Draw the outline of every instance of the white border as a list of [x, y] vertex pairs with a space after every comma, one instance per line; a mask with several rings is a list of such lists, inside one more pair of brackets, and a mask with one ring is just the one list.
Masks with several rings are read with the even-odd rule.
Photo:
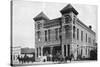
[[[0, 0], [0, 67], [10, 67], [10, 0]], [[49, 2], [58, 2], [63, 3], [68, 2], [66, 3], [80, 4], [84, 4], [97, 5], [98, 7], [98, 34], [100, 34], [100, 29], [99, 31], [100, 27], [100, 22], [99, 24], [100, 20], [99, 17], [100, 19], [100, 4], [99, 0], [30, 0], [31, 1], [42, 1], [46, 2], [44, 1]], [[98, 62], [92, 62], [78, 63], [63, 64], [49, 65], [39, 65], [36, 67], [40, 66], [45, 67], [49, 66], [47, 67], [52, 67], [50, 66], [55, 67], [55, 66], [62, 67], [67, 67], [65, 66], [74, 67], [81, 67], [79, 66], [84, 67], [84, 66], [91, 67], [89, 66], [94, 67], [99, 67], [100, 62], [98, 59]], [[100, 42], [99, 36], [100, 38], [100, 35], [98, 35], [98, 40], [97, 38], [98, 42], [98, 46]], [[99, 46], [98, 47], [98, 53], [100, 53]], [[99, 56], [100, 54], [98, 54], [98, 58]], [[26, 0], [28, 1], [30, 1], [28, 0]]]

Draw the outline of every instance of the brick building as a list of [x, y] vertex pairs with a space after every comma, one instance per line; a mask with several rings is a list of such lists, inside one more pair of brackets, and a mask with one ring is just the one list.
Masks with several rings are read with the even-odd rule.
[[35, 22], [35, 39], [36, 57], [37, 59], [40, 56], [49, 55], [51, 54], [53, 56], [57, 54], [55, 53], [61, 53], [63, 57], [69, 56], [73, 54], [73, 55], [76, 61], [78, 56], [79, 56], [87, 58], [90, 56], [90, 50], [92, 50], [94, 48], [96, 35], [94, 31], [92, 30], [92, 26], [87, 26], [77, 18], [77, 16], [79, 13], [75, 10], [71, 4], [69, 4], [66, 6], [60, 11], [62, 16], [61, 17], [50, 20], [42, 11], [40, 14], [33, 18]]

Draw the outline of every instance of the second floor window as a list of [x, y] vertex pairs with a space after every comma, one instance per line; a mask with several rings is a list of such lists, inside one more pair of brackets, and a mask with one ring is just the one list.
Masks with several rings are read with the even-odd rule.
[[75, 15], [73, 19], [73, 24], [75, 24]]
[[55, 31], [55, 39], [58, 40], [58, 28], [56, 28]]
[[91, 39], [92, 38], [88, 37], [88, 43], [91, 43]]
[[81, 31], [81, 41], [83, 41], [83, 31]]
[[37, 31], [37, 37], [39, 41], [40, 39], [41, 32], [39, 31]]
[[51, 32], [50, 34], [51, 30], [49, 28], [48, 33], [48, 39], [50, 42], [50, 36]]
[[77, 29], [77, 40], [79, 40], [79, 29]]
[[93, 40], [93, 46], [95, 44], [95, 40]]
[[87, 41], [87, 32], [86, 34], [86, 43]]
[[37, 27], [37, 29], [40, 29], [42, 25], [40, 25], [42, 24], [38, 22]]
[[73, 26], [73, 38], [75, 38], [75, 26]]
[[47, 30], [45, 30], [45, 41], [47, 41]]

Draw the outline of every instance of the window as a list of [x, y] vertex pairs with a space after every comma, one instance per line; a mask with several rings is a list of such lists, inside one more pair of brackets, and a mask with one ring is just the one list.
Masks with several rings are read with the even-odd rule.
[[87, 32], [86, 34], [86, 43], [87, 41]]
[[37, 58], [38, 56], [38, 47], [37, 49]]
[[55, 39], [58, 40], [58, 28], [56, 28], [55, 31]]
[[77, 29], [77, 40], [79, 40], [79, 29]]
[[93, 40], [93, 46], [95, 44], [95, 40]]
[[87, 47], [86, 49], [86, 56], [87, 54]]
[[81, 41], [83, 41], [83, 31], [81, 31]]
[[73, 26], [73, 38], [75, 38], [75, 26]]
[[75, 15], [73, 19], [73, 24], [75, 24]]
[[58, 30], [59, 35], [58, 36], [60, 40], [62, 37], [62, 29], [60, 27]]
[[91, 43], [91, 39], [92, 38], [88, 37], [88, 43]]
[[65, 27], [65, 31], [66, 29], [67, 31], [72, 29], [70, 25], [66, 25]]
[[49, 28], [48, 33], [48, 39], [50, 42], [50, 32], [51, 30]]
[[81, 47], [81, 57], [83, 53], [83, 49]]
[[88, 44], [89, 42], [89, 36], [88, 38]]
[[40, 53], [40, 57], [41, 55], [41, 47], [39, 47]]
[[41, 23], [38, 22], [37, 27], [39, 30], [41, 26]]
[[39, 31], [37, 31], [37, 37], [39, 41], [40, 39], [41, 32]]
[[65, 23], [69, 23], [72, 19], [70, 15], [65, 15]]
[[64, 45], [64, 56], [66, 56], [66, 45]]
[[47, 41], [47, 30], [45, 30], [45, 41]]
[[91, 37], [90, 39], [90, 44], [91, 42]]

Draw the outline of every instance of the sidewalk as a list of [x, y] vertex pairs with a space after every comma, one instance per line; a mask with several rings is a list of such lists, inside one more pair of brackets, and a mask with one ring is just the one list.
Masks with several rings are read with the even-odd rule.
[[26, 63], [20, 64], [22, 63], [18, 64], [14, 64], [14, 66], [23, 66], [36, 65], [41, 65], [54, 64], [61, 64], [74, 63], [82, 63], [87, 62], [87, 63], [91, 62], [95, 62], [97, 61], [86, 60], [84, 61], [73, 61], [69, 62], [71, 61], [61, 62], [49, 62], [51, 61], [47, 62], [36, 62], [30, 63]]

